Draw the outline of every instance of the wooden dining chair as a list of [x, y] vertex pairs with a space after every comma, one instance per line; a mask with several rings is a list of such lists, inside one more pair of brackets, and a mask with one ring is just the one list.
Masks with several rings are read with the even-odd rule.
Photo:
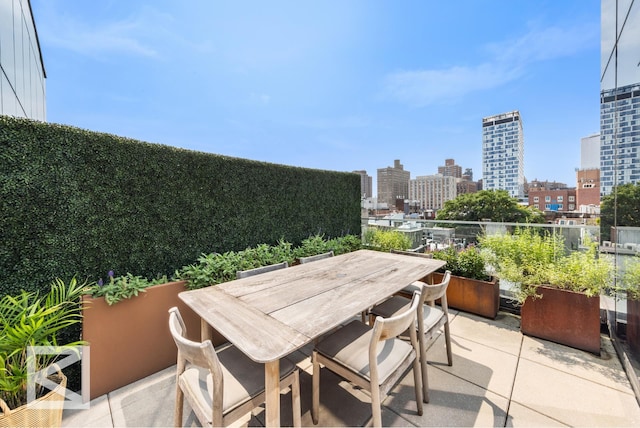
[[269, 265], [247, 270], [241, 271], [237, 271], [236, 274], [237, 279], [240, 279], [260, 274], [276, 270], [283, 269], [288, 267], [288, 262], [285, 261], [281, 263]]
[[335, 256], [333, 250], [330, 251], [325, 253], [304, 257], [300, 257], [299, 260], [300, 264], [303, 264], [308, 263], [327, 258]]
[[[312, 421], [317, 425], [319, 418], [320, 383], [320, 364], [358, 386], [370, 392], [374, 426], [381, 426], [381, 402], [391, 389], [401, 378], [406, 370], [413, 365], [417, 412], [421, 416], [423, 412], [419, 356], [419, 345], [414, 328], [410, 328], [415, 324], [417, 308], [421, 301], [420, 292], [413, 296], [412, 304], [402, 313], [388, 318], [377, 317], [372, 327], [355, 320], [333, 332], [317, 343], [312, 353], [313, 372], [312, 377]], [[410, 333], [411, 344], [396, 337], [408, 329]]]
[[[418, 339], [420, 347], [420, 361], [422, 377], [423, 396], [425, 403], [429, 402], [427, 368], [426, 349], [435, 337], [440, 328], [444, 328], [448, 366], [453, 366], [449, 320], [449, 315], [446, 294], [451, 275], [450, 271], [446, 271], [441, 282], [437, 284], [428, 284], [418, 281], [414, 282], [413, 285], [421, 288], [421, 302], [417, 309], [417, 321]], [[393, 296], [370, 310], [370, 317], [388, 317], [400, 313], [407, 308], [412, 301], [402, 296]], [[439, 298], [441, 302], [440, 308], [434, 304]]]
[[[184, 396], [186, 398], [202, 426], [225, 426], [237, 420], [265, 402], [265, 391], [264, 382], [265, 378], [264, 365], [252, 361], [234, 346], [229, 346], [216, 352], [210, 340], [195, 342], [186, 338], [186, 328], [178, 308], [172, 307], [169, 311], [169, 328], [178, 349], [174, 425], [178, 427], [182, 426]], [[297, 427], [301, 426], [301, 418], [299, 372], [295, 365], [283, 358], [280, 363], [281, 377], [280, 381], [283, 388], [289, 387], [292, 393], [293, 425]]]

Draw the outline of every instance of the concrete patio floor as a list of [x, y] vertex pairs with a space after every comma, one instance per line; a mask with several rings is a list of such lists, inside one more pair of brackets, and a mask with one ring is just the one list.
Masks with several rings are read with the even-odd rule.
[[[454, 359], [452, 367], [447, 366], [444, 339], [441, 335], [428, 350], [430, 398], [422, 416], [416, 415], [412, 373], [408, 373], [383, 402], [383, 425], [388, 426], [492, 426], [496, 427], [543, 426], [586, 426], [609, 427], [640, 426], [640, 407], [621, 363], [609, 338], [603, 335], [601, 352], [598, 356], [539, 339], [523, 336], [519, 330], [519, 317], [501, 312], [495, 321], [452, 311], [451, 326]], [[62, 425], [66, 427], [156, 427], [171, 426], [173, 422], [175, 387], [175, 367], [171, 367], [149, 377], [93, 400], [90, 409], [79, 411], [65, 410]], [[353, 387], [323, 368], [321, 375], [321, 405], [319, 426], [363, 426], [371, 423], [371, 408], [368, 394]], [[313, 426], [310, 413], [311, 395], [311, 367], [309, 347], [289, 356], [301, 369], [302, 426]], [[291, 397], [289, 393], [281, 395], [282, 425], [291, 426]], [[264, 408], [259, 408], [238, 425], [264, 426]], [[185, 408], [185, 426], [199, 426], [189, 408]]]

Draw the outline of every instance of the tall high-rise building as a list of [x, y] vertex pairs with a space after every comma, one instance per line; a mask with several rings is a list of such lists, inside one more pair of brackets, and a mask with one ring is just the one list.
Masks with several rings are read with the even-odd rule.
[[0, 5], [0, 114], [46, 121], [46, 98], [45, 81], [46, 75], [44, 67], [38, 38], [32, 12], [30, 1], [26, 0], [3, 0]]
[[361, 197], [366, 198], [372, 198], [372, 177], [367, 174], [366, 170], [353, 171], [361, 176]]
[[600, 114], [601, 121], [600, 170], [600, 181], [602, 194], [607, 195], [613, 190], [613, 186], [628, 183], [635, 183], [640, 181], [640, 83], [639, 83], [601, 91]]
[[640, 182], [640, 57], [637, 43], [640, 38], [640, 1], [630, 2], [626, 0], [601, 0], [601, 61], [600, 134], [600, 175], [601, 195], [610, 194], [616, 185]]
[[589, 169], [600, 168], [600, 133], [581, 138], [581, 158], [580, 169]]
[[519, 111], [513, 111], [507, 113], [486, 117], [482, 119], [483, 188], [489, 190], [507, 190], [512, 197], [524, 198], [524, 141], [522, 121]]
[[437, 210], [442, 208], [445, 202], [456, 198], [457, 194], [457, 190], [456, 183], [458, 179], [452, 176], [444, 176], [440, 174], [425, 176], [419, 176], [415, 179], [409, 180], [409, 199], [414, 200], [419, 202], [419, 208], [423, 210]]
[[382, 168], [377, 170], [377, 187], [378, 203], [387, 203], [389, 207], [395, 207], [397, 199], [407, 199], [409, 195], [408, 187], [410, 178], [410, 172], [405, 170], [399, 160], [394, 160], [394, 166], [392, 167]]
[[462, 167], [455, 164], [455, 159], [445, 159], [445, 166], [438, 166], [438, 174], [445, 176], [450, 176], [458, 178], [462, 178]]

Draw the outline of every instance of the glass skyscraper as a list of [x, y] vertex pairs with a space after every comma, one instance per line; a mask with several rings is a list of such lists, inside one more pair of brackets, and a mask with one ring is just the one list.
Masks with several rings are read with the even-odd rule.
[[638, 1], [632, 2], [617, 0], [603, 0], [601, 4], [601, 82], [600, 113], [600, 165], [601, 195], [606, 195], [611, 193], [615, 185], [640, 182], [640, 51], [637, 44], [640, 39], [640, 5]]
[[615, 184], [635, 183], [640, 181], [640, 113], [640, 83], [601, 91], [600, 115], [601, 119], [601, 144], [600, 151], [601, 173], [601, 191], [603, 195], [610, 194]]
[[482, 151], [483, 173], [483, 189], [490, 190], [505, 190], [509, 192], [510, 196], [522, 199], [524, 195], [524, 142], [522, 121], [518, 110], [506, 113], [482, 118]]
[[40, 47], [29, 0], [1, 0], [0, 5], [0, 114], [29, 118], [46, 121], [46, 107], [45, 70], [43, 65]]

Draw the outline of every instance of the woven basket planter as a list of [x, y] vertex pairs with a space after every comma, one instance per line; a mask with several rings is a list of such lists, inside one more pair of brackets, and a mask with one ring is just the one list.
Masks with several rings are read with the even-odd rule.
[[0, 417], [0, 427], [57, 427], [61, 426], [65, 396], [65, 391], [67, 383], [67, 377], [60, 373], [55, 377], [58, 382], [58, 386], [45, 395], [35, 400], [39, 404], [36, 406], [26, 404], [13, 410], [9, 409], [5, 402], [0, 399], [0, 410], [2, 410]]

